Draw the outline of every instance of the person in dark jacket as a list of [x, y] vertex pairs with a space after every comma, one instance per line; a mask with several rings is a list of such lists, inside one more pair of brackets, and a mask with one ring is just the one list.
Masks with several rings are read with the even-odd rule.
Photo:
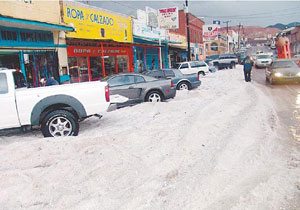
[[52, 77], [47, 78], [43, 77], [42, 76], [41, 81], [42, 86], [48, 86], [59, 85], [59, 83]]
[[244, 68], [243, 66], [245, 81], [247, 82], [251, 82], [251, 72], [253, 64], [253, 62], [250, 58], [249, 56], [248, 56], [244, 59], [243, 64]]

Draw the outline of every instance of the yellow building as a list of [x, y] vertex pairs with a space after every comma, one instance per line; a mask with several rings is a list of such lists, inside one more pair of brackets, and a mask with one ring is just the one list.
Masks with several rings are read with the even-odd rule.
[[225, 53], [227, 49], [226, 48], [226, 38], [225, 40], [222, 38], [218, 38], [218, 40], [209, 42], [206, 42], [205, 45], [206, 56], [208, 56], [216, 54], [223, 54]]
[[12, 68], [21, 70], [30, 86], [39, 86], [39, 81], [42, 76], [51, 77], [55, 77], [58, 81], [63, 82], [64, 78], [63, 75], [68, 73], [67, 68], [65, 32], [73, 31], [73, 27], [62, 24], [61, 17], [61, 6], [59, 0], [51, 1], [41, 1], [26, 0], [22, 1], [0, 1], [0, 67]]

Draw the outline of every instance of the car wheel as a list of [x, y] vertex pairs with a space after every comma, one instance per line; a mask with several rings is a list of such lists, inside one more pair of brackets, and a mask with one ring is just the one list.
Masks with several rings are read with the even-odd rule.
[[161, 102], [163, 101], [163, 97], [161, 93], [158, 91], [152, 91], [148, 93], [146, 99], [146, 101], [151, 102]]
[[233, 69], [231, 68], [235, 68], [235, 64], [236, 66], [235, 62], [231, 62], [230, 68]]
[[201, 71], [199, 73], [198, 71], [198, 76], [201, 77], [201, 76], [205, 76], [205, 72]]
[[177, 90], [189, 90], [190, 89], [190, 85], [186, 82], [180, 82], [177, 86]]
[[44, 136], [45, 137], [52, 137], [71, 136], [77, 136], [79, 131], [79, 123], [76, 117], [71, 112], [64, 110], [55, 110], [46, 115], [41, 124], [41, 129]]

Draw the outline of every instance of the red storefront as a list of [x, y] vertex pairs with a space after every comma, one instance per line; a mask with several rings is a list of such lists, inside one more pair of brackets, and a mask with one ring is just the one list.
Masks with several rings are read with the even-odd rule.
[[69, 72], [70, 76], [71, 83], [99, 80], [107, 76], [114, 74], [125, 72], [130, 72], [134, 71], [133, 66], [133, 52], [131, 44], [127, 44], [107, 42], [93, 41], [74, 40], [72, 41], [66, 41], [69, 45], [67, 49], [68, 57]]

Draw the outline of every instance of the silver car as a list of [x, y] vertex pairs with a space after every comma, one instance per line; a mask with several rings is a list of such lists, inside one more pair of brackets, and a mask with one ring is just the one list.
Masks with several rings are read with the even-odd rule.
[[266, 70], [266, 81], [270, 83], [270, 84], [274, 84], [277, 82], [283, 81], [287, 82], [289, 81], [300, 82], [300, 68], [296, 63], [296, 62], [290, 59], [279, 59], [274, 61], [273, 61], [269, 68], [268, 66]]
[[110, 95], [120, 95], [129, 99], [123, 103], [118, 103], [116, 106], [121, 107], [138, 103], [146, 101], [149, 102], [160, 102], [170, 98], [174, 98], [176, 94], [176, 88], [173, 83], [170, 79], [166, 80], [160, 80], [153, 77], [144, 75], [137, 73], [123, 73], [125, 74], [120, 74], [110, 77], [107, 82], [110, 88]]

